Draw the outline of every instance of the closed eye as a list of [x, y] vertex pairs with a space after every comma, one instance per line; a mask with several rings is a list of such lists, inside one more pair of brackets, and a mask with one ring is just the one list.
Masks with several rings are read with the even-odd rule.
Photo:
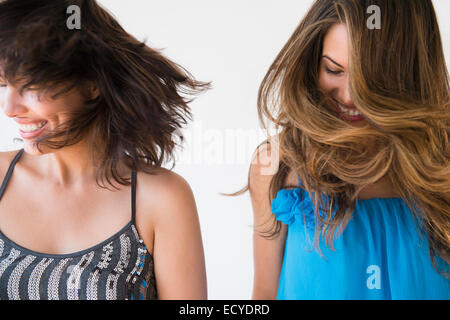
[[327, 67], [325, 67], [326, 72], [330, 74], [337, 75], [341, 74], [343, 72], [341, 71], [336, 71], [332, 70]]

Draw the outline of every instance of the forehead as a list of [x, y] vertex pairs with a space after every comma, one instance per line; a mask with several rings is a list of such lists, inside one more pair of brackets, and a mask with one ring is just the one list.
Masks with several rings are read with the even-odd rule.
[[323, 49], [322, 55], [326, 55], [330, 57], [335, 61], [340, 64], [344, 67], [347, 67], [348, 57], [348, 38], [347, 29], [345, 24], [334, 24], [328, 31], [324, 38]]

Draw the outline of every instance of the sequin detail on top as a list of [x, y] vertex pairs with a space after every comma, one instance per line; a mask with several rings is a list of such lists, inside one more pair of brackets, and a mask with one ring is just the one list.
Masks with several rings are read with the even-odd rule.
[[[118, 232], [106, 240], [88, 249], [72, 254], [46, 254], [33, 251], [22, 247], [8, 238], [0, 231], [0, 300], [12, 299], [17, 300], [113, 300], [156, 299], [157, 295], [154, 271], [153, 257], [148, 251], [138, 233], [135, 224], [135, 196], [136, 174], [132, 172], [132, 220]], [[9, 170], [0, 189], [0, 199], [2, 198], [8, 178], [13, 170]], [[16, 155], [15, 161], [19, 157], [23, 150]], [[14, 160], [11, 165], [15, 164]]]
[[14, 300], [19, 300], [20, 295], [19, 294], [19, 283], [22, 275], [24, 271], [32, 262], [36, 257], [31, 255], [27, 255], [14, 269], [12, 272], [8, 282], [8, 295], [9, 299]]
[[0, 256], [0, 300], [114, 300], [153, 299], [157, 298], [156, 286], [153, 268], [153, 259], [137, 234], [135, 226], [131, 223], [122, 233], [115, 235], [113, 240], [102, 246], [86, 253], [63, 258], [56, 255], [33, 254], [28, 250], [18, 250], [17, 245], [8, 239], [0, 232], [0, 248], [3, 243], [4, 250]]
[[1, 259], [0, 266], [0, 279], [5, 271], [16, 259], [20, 254], [20, 251], [16, 250], [17, 249], [12, 248], [9, 255], [5, 259]]
[[59, 286], [62, 274], [64, 270], [68, 265], [72, 259], [73, 258], [67, 258], [62, 260], [58, 263], [58, 265], [53, 270], [50, 276], [48, 284], [48, 296], [50, 300], [59, 300]]
[[124, 235], [121, 235], [120, 240], [120, 248], [121, 248], [119, 261], [113, 271], [109, 275], [107, 280], [106, 291], [106, 296], [107, 300], [117, 300], [117, 285], [119, 277], [123, 272], [126, 267], [128, 266], [128, 262], [130, 258], [130, 238]]
[[39, 262], [34, 268], [29, 279], [28, 284], [28, 299], [31, 300], [40, 300], [39, 288], [40, 282], [42, 275], [46, 269], [53, 261], [53, 259], [44, 258], [39, 261]]
[[[138, 250], [138, 254], [136, 262], [134, 267], [132, 271], [127, 278], [127, 282], [129, 286], [127, 291], [132, 292], [129, 296], [129, 299], [133, 300], [136, 299], [143, 300], [156, 298], [156, 287], [149, 284], [155, 283], [154, 273], [150, 271], [153, 270], [153, 260], [148, 259], [149, 255], [145, 246], [143, 243], [142, 239], [139, 238], [136, 228], [132, 225], [132, 230], [135, 236], [136, 240], [140, 243], [140, 247]], [[135, 289], [138, 288], [138, 291], [132, 290], [133, 285]]]
[[98, 298], [97, 292], [98, 288], [98, 281], [101, 275], [103, 269], [107, 269], [113, 249], [112, 246], [112, 242], [103, 247], [103, 252], [101, 258], [101, 260], [95, 268], [90, 274], [87, 284], [87, 300], [97, 300]]
[[80, 277], [83, 272], [92, 260], [93, 256], [94, 256], [95, 252], [90, 252], [84, 255], [78, 264], [74, 266], [72, 270], [68, 279], [67, 288], [67, 298], [70, 300], [79, 300], [78, 292], [81, 286], [80, 281]]
[[0, 239], [0, 257], [2, 255], [4, 247], [4, 241]]

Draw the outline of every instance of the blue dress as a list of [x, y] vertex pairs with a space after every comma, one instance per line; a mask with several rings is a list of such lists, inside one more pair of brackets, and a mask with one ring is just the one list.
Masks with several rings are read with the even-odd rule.
[[[277, 298], [293, 300], [302, 299], [413, 299], [450, 299], [450, 280], [441, 275], [434, 269], [429, 255], [427, 238], [424, 232], [419, 233], [411, 211], [401, 198], [388, 198], [358, 199], [353, 215], [343, 232], [334, 242], [335, 252], [325, 245], [325, 241], [321, 236], [319, 242], [324, 258], [314, 247], [314, 205], [308, 193], [300, 188], [279, 190], [271, 205], [272, 211], [278, 220], [288, 225], [282, 268], [280, 276]], [[438, 256], [435, 263], [441, 271], [449, 271], [449, 265]], [[304, 218], [302, 212], [302, 206], [304, 211]]]

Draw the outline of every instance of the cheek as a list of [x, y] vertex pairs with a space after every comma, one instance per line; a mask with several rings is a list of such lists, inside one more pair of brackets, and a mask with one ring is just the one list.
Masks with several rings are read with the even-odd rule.
[[33, 118], [45, 119], [49, 122], [48, 127], [51, 127], [55, 125], [59, 122], [60, 115], [64, 110], [64, 106], [57, 102], [46, 97], [40, 97], [36, 94], [29, 93], [24, 99], [24, 103], [27, 107], [29, 115]]
[[30, 112], [31, 113], [42, 116], [46, 118], [46, 115], [48, 115], [52, 109], [52, 106], [48, 103], [39, 99], [38, 95], [33, 93], [26, 93], [24, 97], [24, 103], [27, 107], [27, 108]]
[[328, 73], [322, 70], [319, 75], [319, 85], [321, 90], [325, 92], [329, 92], [338, 87], [338, 84], [336, 80], [331, 77], [330, 76]]
[[49, 94], [45, 96], [41, 96], [39, 100], [37, 99], [28, 102], [33, 108], [35, 112], [46, 118], [61, 121], [65, 120], [68, 116], [68, 114], [78, 108], [77, 101], [71, 97], [67, 97], [65, 96], [54, 99], [51, 98]]

